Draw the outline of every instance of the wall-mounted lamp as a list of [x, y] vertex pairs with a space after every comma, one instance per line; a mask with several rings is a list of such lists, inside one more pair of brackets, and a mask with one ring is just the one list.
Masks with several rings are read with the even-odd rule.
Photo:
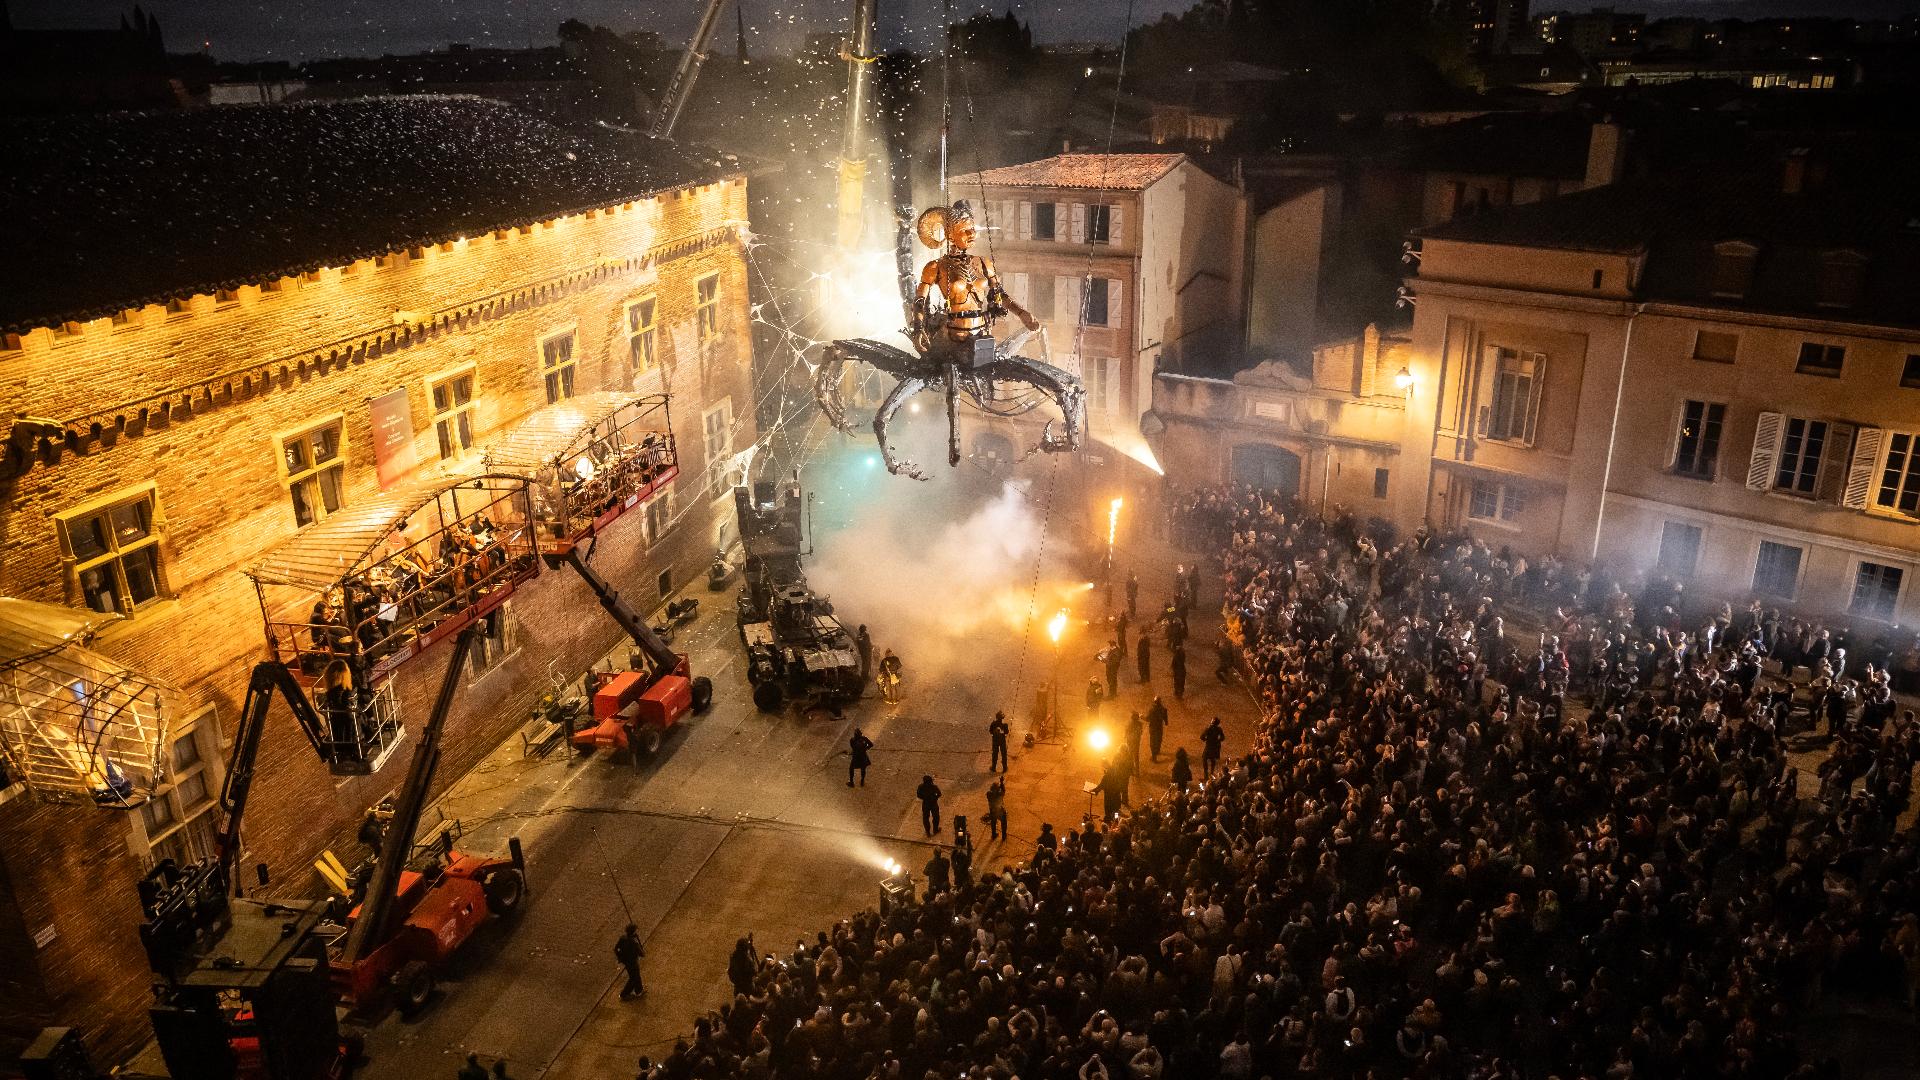
[[1407, 367], [1403, 366], [1394, 377], [1394, 383], [1397, 389], [1403, 392], [1410, 392], [1415, 380], [1414, 376]]

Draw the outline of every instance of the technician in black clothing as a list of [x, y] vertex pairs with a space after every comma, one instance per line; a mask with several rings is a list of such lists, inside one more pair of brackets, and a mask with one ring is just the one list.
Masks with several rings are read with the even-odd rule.
[[620, 994], [622, 1001], [642, 995], [645, 991], [639, 967], [639, 961], [644, 955], [644, 948], [638, 935], [636, 925], [628, 924], [623, 935], [614, 946], [614, 956], [626, 973], [627, 981]]
[[1146, 685], [1150, 680], [1152, 643], [1151, 637], [1144, 633], [1139, 638], [1136, 645], [1136, 663], [1139, 682]]
[[1215, 770], [1219, 767], [1225, 735], [1219, 717], [1214, 717], [1209, 727], [1204, 730], [1201, 737], [1203, 744], [1203, 779], [1211, 779]]
[[939, 808], [939, 800], [942, 793], [940, 788], [935, 784], [931, 775], [923, 775], [923, 779], [915, 792], [921, 803], [924, 830], [927, 836], [932, 836], [941, 831]]
[[923, 869], [928, 882], [927, 895], [928, 900], [949, 890], [951, 864], [942, 849], [936, 848], [932, 857]]
[[997, 711], [988, 728], [991, 739], [990, 773], [996, 768], [1003, 773], [1008, 770], [1008, 738], [1010, 731], [1010, 726], [1003, 711]]
[[1174, 695], [1177, 700], [1183, 700], [1187, 674], [1187, 660], [1184, 644], [1172, 646], [1170, 660], [1171, 675]]
[[855, 774], [858, 773], [860, 786], [864, 786], [867, 770], [870, 765], [869, 751], [873, 748], [874, 744], [870, 738], [866, 737], [861, 729], [856, 728], [849, 745], [850, 753], [849, 778], [846, 786], [855, 787]]

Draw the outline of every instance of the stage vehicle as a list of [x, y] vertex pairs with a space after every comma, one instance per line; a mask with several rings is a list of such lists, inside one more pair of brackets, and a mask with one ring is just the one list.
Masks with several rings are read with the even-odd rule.
[[[442, 681], [356, 903], [339, 897], [330, 902], [276, 901], [233, 895], [239, 838], [265, 722], [275, 694], [285, 697], [310, 737], [320, 730], [320, 720], [285, 666], [272, 661], [255, 666], [221, 800], [227, 816], [211, 857], [186, 867], [165, 860], [139, 883], [145, 921], [139, 932], [158, 981], [150, 1019], [171, 1074], [219, 1080], [319, 1080], [348, 1074], [358, 1049], [340, 1034], [335, 1001], [364, 1016], [376, 1015], [391, 1005], [410, 1015], [428, 1004], [436, 973], [491, 915], [512, 915], [526, 896], [525, 861], [516, 837], [504, 858], [456, 852], [450, 830], [419, 851], [413, 843], [440, 755], [442, 730], [479, 625], [467, 625], [455, 639]], [[264, 865], [257, 872], [259, 887], [268, 885]]]
[[747, 657], [754, 702], [763, 711], [774, 712], [790, 701], [836, 708], [863, 695], [865, 680], [854, 638], [834, 616], [830, 601], [811, 592], [801, 567], [803, 499], [797, 477], [780, 492], [772, 482], [734, 488], [735, 504], [745, 556], [743, 588], [737, 602], [738, 628]]
[[713, 690], [710, 678], [691, 676], [687, 654], [677, 653], [591, 568], [578, 546], [569, 546], [565, 552], [547, 558], [570, 565], [588, 584], [603, 608], [626, 631], [637, 647], [630, 651], [627, 671], [589, 672], [586, 687], [592, 715], [573, 732], [572, 741], [577, 748], [633, 752], [637, 764], [640, 754], [657, 751], [666, 732], [690, 711], [703, 712], [711, 705]]

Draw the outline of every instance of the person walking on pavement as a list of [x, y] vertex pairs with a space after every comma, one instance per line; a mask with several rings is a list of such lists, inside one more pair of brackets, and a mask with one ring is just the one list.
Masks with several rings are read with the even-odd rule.
[[1003, 780], [995, 779], [986, 791], [987, 807], [987, 821], [990, 831], [990, 839], [1005, 839], [1007, 835], [1006, 823], [1007, 817], [1005, 806], [1005, 784]]
[[915, 793], [921, 803], [923, 826], [926, 836], [932, 836], [941, 831], [939, 808], [939, 800], [942, 793], [930, 774], [923, 776], [923, 780], [916, 789]]
[[1125, 732], [1125, 747], [1130, 772], [1138, 772], [1138, 756], [1145, 726], [1139, 711], [1133, 711], [1130, 716]]
[[855, 774], [858, 774], [860, 786], [864, 786], [867, 770], [871, 764], [869, 752], [875, 745], [870, 738], [866, 737], [861, 729], [856, 728], [849, 742], [850, 757], [848, 787], [855, 787]]
[[1137, 618], [1137, 606], [1139, 591], [1139, 581], [1135, 572], [1130, 570], [1124, 587], [1127, 600], [1127, 612], [1130, 617]]
[[997, 711], [988, 728], [991, 741], [989, 772], [995, 771], [996, 766], [1002, 774], [1008, 770], [1008, 737], [1010, 733], [1010, 726], [1003, 711]]
[[1176, 750], [1170, 774], [1170, 779], [1173, 785], [1177, 787], [1184, 793], [1188, 790], [1193, 778], [1193, 773], [1188, 754], [1185, 748], [1181, 747]]
[[1139, 637], [1136, 647], [1136, 664], [1139, 683], [1145, 684], [1150, 683], [1152, 638], [1144, 633]]
[[757, 967], [755, 953], [750, 936], [738, 938], [728, 964], [728, 977], [737, 995], [750, 997], [754, 988], [754, 979]]
[[1183, 700], [1187, 674], [1186, 653], [1183, 645], [1176, 645], [1171, 649], [1170, 664], [1173, 693], [1177, 700]]
[[1108, 646], [1098, 656], [1103, 666], [1107, 685], [1106, 694], [1107, 698], [1117, 698], [1117, 688], [1120, 670], [1127, 652], [1111, 639]]
[[1219, 767], [1222, 746], [1226, 737], [1219, 718], [1214, 717], [1208, 728], [1204, 730], [1201, 737], [1204, 745], [1203, 754], [1203, 779], [1211, 779], [1215, 770]]
[[855, 642], [859, 657], [860, 669], [860, 677], [863, 684], [872, 674], [872, 661], [873, 643], [866, 624], [860, 624], [855, 636]]
[[1169, 718], [1168, 711], [1157, 695], [1147, 711], [1146, 724], [1151, 761], [1157, 763], [1162, 745], [1164, 732]]
[[1123, 655], [1128, 651], [1128, 640], [1127, 635], [1131, 624], [1129, 616], [1123, 611], [1115, 615], [1113, 620], [1116, 640], [1120, 650]]
[[899, 700], [899, 688], [903, 675], [903, 666], [899, 657], [889, 648], [884, 653], [878, 665], [878, 681], [883, 693], [883, 699], [889, 704], [897, 704]]
[[1088, 724], [1092, 725], [1098, 722], [1101, 705], [1104, 696], [1098, 679], [1090, 679], [1085, 696]]
[[644, 955], [644, 947], [639, 937], [636, 924], [628, 924], [622, 937], [617, 940], [613, 950], [616, 959], [626, 973], [627, 981], [620, 994], [622, 1001], [643, 995], [645, 991], [638, 962]]
[[465, 1064], [461, 1067], [456, 1075], [456, 1080], [487, 1080], [487, 1069], [479, 1064], [476, 1053], [469, 1052], [466, 1056]]

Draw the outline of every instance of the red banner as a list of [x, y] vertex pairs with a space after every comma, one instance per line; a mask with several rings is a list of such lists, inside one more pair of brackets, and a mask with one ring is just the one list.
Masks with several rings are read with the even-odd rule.
[[397, 388], [369, 401], [376, 469], [380, 486], [384, 491], [412, 471], [417, 464], [414, 447], [414, 432], [411, 421], [409, 397], [405, 388]]

